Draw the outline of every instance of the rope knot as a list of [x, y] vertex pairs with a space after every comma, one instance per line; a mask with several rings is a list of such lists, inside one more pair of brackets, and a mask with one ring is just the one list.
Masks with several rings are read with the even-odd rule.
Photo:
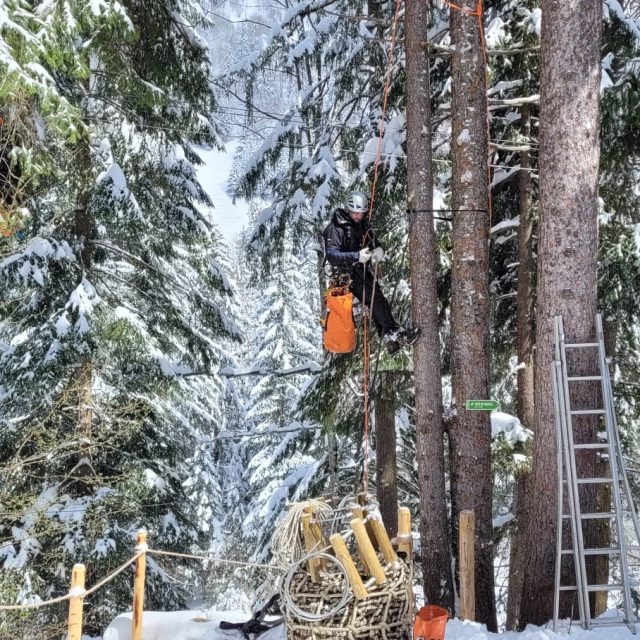
[[68, 594], [69, 597], [74, 598], [83, 598], [85, 597], [87, 592], [85, 588], [78, 586], [74, 586], [76, 587], [71, 588]]

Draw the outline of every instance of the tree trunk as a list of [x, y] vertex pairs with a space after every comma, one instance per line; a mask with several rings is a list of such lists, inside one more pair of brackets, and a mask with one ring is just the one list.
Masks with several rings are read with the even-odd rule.
[[[77, 404], [77, 420], [75, 434], [81, 444], [78, 463], [75, 472], [80, 484], [85, 484], [84, 478], [90, 475], [93, 471], [91, 463], [91, 445], [93, 418], [93, 373], [91, 352], [87, 352], [81, 356], [75, 372], [74, 383], [76, 387], [75, 400]], [[92, 182], [91, 177], [91, 160], [89, 140], [81, 140], [78, 154], [80, 178], [78, 185], [77, 202], [74, 214], [74, 228], [76, 241], [80, 247], [80, 257], [82, 268], [82, 279], [87, 278], [92, 265], [92, 249], [91, 244], [92, 227], [88, 210], [89, 196]]]
[[[535, 303], [535, 262], [533, 252], [533, 232], [534, 228], [533, 197], [530, 152], [524, 151], [520, 155], [519, 192], [518, 262], [517, 277], [517, 355], [518, 363], [524, 366], [518, 370], [517, 389], [517, 415], [522, 424], [529, 429], [533, 429], [535, 418], [534, 387], [534, 354], [535, 336], [534, 317]], [[512, 536], [509, 572], [509, 585], [506, 628], [512, 630], [517, 627], [522, 596], [524, 559], [526, 555], [526, 547], [522, 539], [526, 525], [526, 521], [529, 471], [523, 469], [517, 473], [514, 491], [514, 512], [516, 516], [516, 526]], [[530, 140], [531, 132], [530, 107], [526, 105], [521, 108], [521, 131], [526, 141]]]
[[[553, 317], [559, 314], [563, 316], [567, 340], [571, 342], [590, 342], [595, 340], [597, 229], [597, 194], [599, 155], [599, 115], [601, 3], [575, 0], [542, 0], [542, 43], [540, 173], [540, 208], [536, 329], [535, 396], [535, 413], [536, 417], [531, 484], [532, 497], [527, 538], [527, 555], [520, 625], [546, 623], [552, 615], [557, 496], [556, 477], [556, 447], [552, 387], [552, 364], [554, 348]], [[585, 387], [578, 385], [582, 397], [572, 396], [573, 408], [578, 409], [594, 401]], [[595, 420], [574, 422], [587, 440], [594, 436]], [[580, 371], [583, 365], [574, 358], [573, 363]], [[592, 352], [587, 359], [595, 360]]]
[[414, 361], [416, 441], [420, 502], [420, 527], [425, 601], [442, 606], [453, 612], [454, 601], [451, 568], [450, 536], [447, 519], [444, 466], [444, 441], [437, 288], [436, 275], [437, 255], [433, 222], [433, 180], [431, 162], [431, 122], [429, 64], [427, 48], [429, 5], [421, 0], [406, 0], [405, 30], [407, 90], [407, 203], [409, 211], [412, 301], [412, 317], [414, 326], [421, 326], [422, 334], [414, 347]]
[[397, 535], [398, 504], [395, 416], [395, 390], [389, 373], [381, 371], [379, 388], [375, 398], [375, 428], [377, 497], [383, 522], [391, 537]]
[[[489, 292], [488, 279], [489, 257], [489, 205], [486, 79], [483, 51], [484, 44], [478, 16], [470, 15], [456, 7], [451, 9], [452, 75], [452, 204], [453, 210], [451, 328], [452, 411], [453, 417], [450, 428], [452, 508], [452, 523], [455, 531], [460, 510], [474, 510], [476, 519], [475, 574], [476, 602], [476, 619], [493, 631], [497, 631], [493, 558], [491, 442], [490, 418], [487, 412], [467, 412], [465, 400], [489, 398]], [[476, 0], [467, 0], [458, 4], [472, 11], [476, 8]]]

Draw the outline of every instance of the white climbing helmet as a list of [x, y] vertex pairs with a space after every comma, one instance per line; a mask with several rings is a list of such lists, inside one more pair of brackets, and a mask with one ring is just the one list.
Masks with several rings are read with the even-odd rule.
[[349, 194], [346, 201], [346, 207], [349, 212], [358, 213], [365, 213], [368, 209], [368, 199], [367, 195], [362, 192], [358, 191], [354, 191]]

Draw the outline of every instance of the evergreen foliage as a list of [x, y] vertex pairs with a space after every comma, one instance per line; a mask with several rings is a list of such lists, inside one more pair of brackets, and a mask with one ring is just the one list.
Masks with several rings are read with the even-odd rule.
[[[71, 564], [86, 560], [90, 585], [131, 555], [136, 528], [148, 527], [153, 545], [184, 550], [207, 544], [198, 519], [216, 512], [221, 503], [214, 452], [206, 442], [222, 419], [215, 400], [223, 394], [222, 383], [215, 378], [198, 379], [225, 360], [223, 340], [240, 337], [228, 302], [232, 291], [219, 238], [208, 211], [210, 200], [196, 179], [197, 144], [218, 145], [218, 134], [211, 118], [216, 103], [209, 84], [208, 50], [197, 30], [207, 24], [197, 2], [168, 0], [154, 3], [90, 1], [42, 2], [29, 14], [20, 3], [8, 3], [9, 20], [4, 23], [0, 63], [11, 79], [0, 96], [5, 123], [2, 132], [7, 166], [17, 178], [4, 181], [4, 207], [26, 207], [19, 234], [3, 239], [0, 283], [5, 296], [0, 307], [0, 455], [2, 478], [0, 526], [4, 569], [0, 592], [3, 602], [66, 594]], [[88, 610], [87, 630], [96, 632], [131, 600], [128, 574], [124, 574], [101, 593], [99, 603]], [[187, 593], [151, 561], [147, 603], [156, 608], [184, 606]], [[51, 638], [48, 626], [62, 610], [43, 609], [27, 621]], [[11, 615], [1, 622], [9, 630], [20, 621]]]

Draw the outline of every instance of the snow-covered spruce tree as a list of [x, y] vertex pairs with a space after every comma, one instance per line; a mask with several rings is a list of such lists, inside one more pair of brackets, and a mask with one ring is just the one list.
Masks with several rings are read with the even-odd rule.
[[[196, 180], [196, 143], [217, 144], [217, 133], [209, 118], [216, 104], [209, 87], [207, 49], [192, 26], [205, 22], [195, 2], [167, 0], [149, 5], [136, 2], [50, 2], [39, 4], [32, 14], [17, 10], [20, 29], [3, 26], [2, 61], [13, 90], [0, 95], [6, 126], [19, 133], [8, 139], [15, 175], [32, 177], [19, 195], [31, 214], [20, 247], [8, 241], [0, 272], [4, 296], [0, 310], [0, 472], [0, 516], [3, 601], [53, 596], [66, 592], [72, 562], [86, 561], [89, 585], [131, 554], [134, 530], [146, 526], [155, 545], [185, 549], [202, 543], [198, 518], [210, 496], [187, 484], [202, 435], [218, 418], [201, 386], [193, 392], [191, 375], [206, 373], [224, 357], [220, 339], [237, 335], [225, 298], [231, 293], [219, 255], [219, 239], [205, 208], [209, 200]], [[107, 619], [130, 604], [129, 577], [125, 573], [105, 588], [87, 614], [87, 631], [97, 631]], [[148, 595], [152, 607], [183, 605], [185, 593], [151, 560]], [[27, 621], [33, 636], [53, 637], [47, 625], [57, 620], [63, 609], [43, 609]], [[19, 618], [10, 616], [0, 622], [16, 636]], [[57, 106], [62, 116], [52, 124], [51, 110]], [[215, 382], [205, 392], [218, 394]], [[16, 113], [28, 113], [18, 122]]]
[[291, 375], [280, 375], [278, 371], [289, 372], [297, 367], [315, 369], [320, 356], [319, 335], [313, 323], [319, 311], [311, 305], [317, 301], [308, 294], [310, 281], [314, 281], [315, 273], [308, 261], [288, 251], [280, 266], [260, 281], [255, 318], [259, 330], [250, 360], [251, 367], [260, 370], [261, 376], [251, 379], [244, 414], [244, 426], [256, 434], [267, 434], [259, 438], [248, 438], [243, 445], [249, 462], [246, 472], [246, 478], [249, 491], [245, 505], [245, 519], [243, 529], [254, 550], [254, 557], [265, 560], [270, 551], [269, 543], [274, 524], [290, 501], [298, 501], [307, 496], [314, 485], [322, 487], [318, 470], [326, 467], [326, 451], [322, 451], [323, 439], [312, 423], [299, 423], [293, 416], [300, 393], [309, 377], [309, 370]]
[[637, 232], [639, 198], [636, 187], [638, 162], [640, 158], [640, 148], [637, 137], [638, 121], [635, 111], [631, 106], [639, 97], [640, 83], [636, 59], [640, 51], [640, 19], [632, 17], [629, 6], [624, 13], [617, 3], [606, 2], [603, 36], [602, 126], [600, 193], [602, 208], [600, 219], [599, 266], [599, 304], [604, 317], [608, 354], [613, 355], [616, 369], [615, 394], [618, 401], [618, 419], [629, 454], [637, 449], [639, 434], [635, 425], [639, 412], [637, 387], [635, 383], [639, 373], [638, 292], [637, 283], [640, 277], [640, 265]]

